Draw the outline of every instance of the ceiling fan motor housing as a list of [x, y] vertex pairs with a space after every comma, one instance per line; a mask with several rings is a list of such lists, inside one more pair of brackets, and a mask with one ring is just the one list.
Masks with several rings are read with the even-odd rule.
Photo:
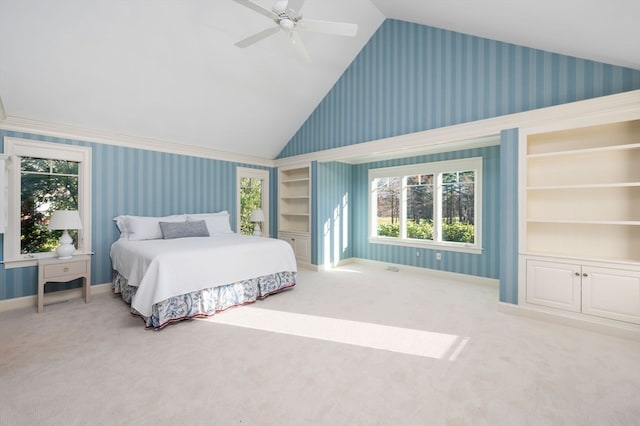
[[288, 3], [288, 0], [279, 0], [274, 3], [274, 4], [272, 8], [272, 11], [278, 15], [285, 14]]

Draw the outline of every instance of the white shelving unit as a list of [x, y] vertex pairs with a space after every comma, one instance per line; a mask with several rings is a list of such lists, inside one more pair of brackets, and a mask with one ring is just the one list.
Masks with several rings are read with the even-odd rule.
[[640, 324], [640, 120], [630, 120], [580, 128], [525, 135], [521, 149], [521, 164], [526, 168], [520, 193], [523, 219], [521, 223], [521, 294], [525, 299], [524, 303], [604, 318]]
[[533, 135], [527, 137], [526, 156], [527, 177], [526, 186], [526, 252], [546, 255], [577, 256], [599, 260], [619, 260], [640, 263], [640, 119], [597, 126]]
[[311, 238], [310, 234], [311, 218], [311, 181], [310, 166], [306, 165], [279, 169], [279, 230], [278, 237], [290, 243], [299, 262], [310, 264], [310, 244]]

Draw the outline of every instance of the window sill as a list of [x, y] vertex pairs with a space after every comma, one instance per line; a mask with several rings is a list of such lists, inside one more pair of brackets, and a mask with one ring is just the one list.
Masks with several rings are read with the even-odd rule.
[[369, 243], [376, 244], [381, 244], [406, 247], [411, 247], [424, 249], [437, 250], [460, 252], [474, 254], [482, 254], [484, 248], [475, 246], [453, 243], [425, 241], [409, 240], [402, 240], [390, 238], [369, 238]]

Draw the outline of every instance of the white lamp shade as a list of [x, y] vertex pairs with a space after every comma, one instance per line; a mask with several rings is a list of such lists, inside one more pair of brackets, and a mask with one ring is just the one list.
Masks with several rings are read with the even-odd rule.
[[55, 210], [52, 215], [48, 226], [50, 230], [55, 230], [82, 229], [82, 225], [79, 214], [77, 210]]
[[265, 220], [264, 217], [263, 210], [261, 209], [257, 209], [252, 211], [249, 220], [252, 222], [262, 222]]

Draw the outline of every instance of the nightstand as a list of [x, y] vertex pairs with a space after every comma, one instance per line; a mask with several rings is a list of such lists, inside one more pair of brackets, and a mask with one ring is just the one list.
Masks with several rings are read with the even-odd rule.
[[47, 282], [68, 282], [79, 278], [83, 278], [82, 294], [86, 304], [90, 302], [91, 268], [91, 259], [90, 255], [77, 255], [70, 259], [62, 260], [55, 258], [42, 259], [38, 261], [38, 313], [43, 312], [44, 292], [44, 287]]

